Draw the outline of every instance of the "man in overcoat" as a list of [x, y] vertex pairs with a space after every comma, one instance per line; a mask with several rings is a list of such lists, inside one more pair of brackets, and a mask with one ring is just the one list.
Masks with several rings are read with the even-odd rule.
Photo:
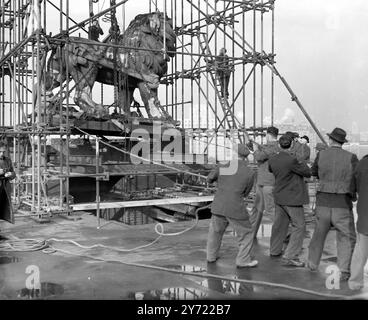
[[245, 199], [249, 194], [254, 186], [255, 178], [255, 173], [248, 165], [247, 157], [251, 151], [243, 144], [239, 144], [235, 149], [233, 161], [231, 160], [228, 168], [222, 167], [218, 167], [208, 175], [207, 180], [210, 183], [217, 181], [217, 190], [211, 208], [212, 215], [209, 229], [207, 245], [207, 261], [211, 263], [215, 262], [219, 257], [219, 253], [224, 232], [229, 225], [235, 230], [239, 246], [239, 250], [236, 259], [236, 266], [240, 268], [245, 267], [254, 267], [258, 264], [258, 260], [252, 260], [251, 256], [253, 245], [253, 241], [252, 226], [249, 220], [249, 215], [246, 206]]
[[[305, 196], [306, 186], [304, 179], [310, 177], [311, 173], [309, 167], [303, 162], [298, 161], [289, 151], [292, 146], [292, 138], [285, 134], [279, 140], [281, 151], [269, 160], [269, 169], [275, 176], [274, 196], [275, 204], [275, 219], [271, 230], [270, 253], [270, 257], [278, 257], [282, 256], [283, 262], [287, 265], [298, 267], [303, 267], [304, 263], [298, 259], [301, 251], [305, 234], [305, 221], [303, 205], [307, 204]], [[289, 242], [284, 253], [282, 252], [284, 240], [286, 239], [288, 228], [291, 222], [291, 233]]]
[[10, 181], [16, 177], [11, 160], [7, 155], [7, 149], [6, 145], [2, 142], [0, 142], [0, 220], [5, 220], [11, 223], [15, 223], [14, 222], [13, 210], [11, 200], [11, 186]]
[[357, 242], [353, 254], [351, 265], [351, 275], [348, 283], [351, 290], [358, 290], [364, 287], [364, 266], [366, 265], [368, 257], [368, 155], [366, 155], [358, 164], [353, 177], [353, 183], [352, 181], [353, 190], [357, 192], [358, 196], [357, 209], [358, 219], [356, 224], [357, 234]]

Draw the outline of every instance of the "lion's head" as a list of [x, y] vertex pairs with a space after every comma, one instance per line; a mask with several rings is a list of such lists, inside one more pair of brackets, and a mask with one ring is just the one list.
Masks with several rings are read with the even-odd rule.
[[131, 37], [132, 38], [139, 32], [143, 32], [157, 38], [157, 40], [163, 43], [163, 39], [166, 38], [166, 50], [168, 51], [168, 55], [172, 57], [175, 55], [176, 47], [176, 35], [173, 28], [172, 20], [168, 16], [163, 13], [159, 12], [150, 13], [137, 15], [133, 21], [129, 25], [123, 36], [123, 38]]

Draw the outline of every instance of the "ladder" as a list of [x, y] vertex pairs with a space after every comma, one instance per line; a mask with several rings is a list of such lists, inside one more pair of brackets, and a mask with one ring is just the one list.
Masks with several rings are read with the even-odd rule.
[[[225, 123], [227, 123], [229, 129], [238, 129], [241, 125], [240, 121], [236, 118], [230, 105], [227, 98], [221, 96], [221, 82], [219, 77], [215, 69], [210, 67], [208, 70], [208, 73], [210, 76], [216, 96], [217, 96], [223, 111], [224, 117], [222, 121], [221, 121], [216, 129], [217, 131], [222, 125], [225, 129]], [[197, 35], [200, 48], [202, 53], [204, 53], [208, 55], [213, 56], [209, 47], [206, 33], [198, 32]], [[237, 135], [240, 143], [243, 143], [244, 138], [238, 130]]]

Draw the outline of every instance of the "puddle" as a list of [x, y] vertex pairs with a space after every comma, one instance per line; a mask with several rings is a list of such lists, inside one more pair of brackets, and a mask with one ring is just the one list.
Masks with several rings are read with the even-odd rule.
[[[283, 288], [273, 288], [261, 285], [255, 285], [238, 281], [237, 276], [229, 275], [227, 280], [208, 278], [202, 278], [195, 282], [199, 288], [187, 287], [175, 287], [162, 289], [158, 289], [138, 292], [129, 292], [126, 299], [131, 300], [189, 300], [212, 299], [253, 299], [251, 300], [263, 299], [322, 299], [321, 297], [292, 290]], [[230, 280], [231, 277], [235, 280]]]
[[4, 264], [8, 264], [15, 263], [19, 262], [21, 259], [17, 257], [11, 256], [1, 256], [0, 259], [0, 265]]
[[195, 272], [193, 273], [200, 272], [206, 272], [206, 269], [202, 267], [190, 265], [167, 265], [163, 266], [163, 267], [176, 270], [188, 272]]
[[233, 280], [212, 279], [208, 278], [200, 282], [199, 284], [207, 289], [211, 290], [209, 294], [211, 297], [211, 291], [216, 292], [222, 294], [221, 298], [228, 299], [251, 299], [253, 300], [262, 299], [317, 299], [320, 297], [282, 288], [272, 288], [268, 286], [260, 285], [256, 285], [248, 283], [237, 281], [238, 277], [236, 276], [228, 276], [226, 277], [231, 278], [235, 279]]
[[132, 292], [128, 293], [127, 299], [132, 300], [196, 300], [201, 299], [208, 298], [208, 294], [201, 290], [188, 287], [189, 288], [179, 287], [175, 287], [173, 288], [166, 288], [158, 290], [153, 290], [141, 292]]
[[18, 291], [18, 298], [35, 299], [42, 299], [54, 296], [62, 295], [64, 292], [64, 287], [58, 284], [45, 282], [41, 282], [40, 287], [40, 289], [32, 289], [24, 288]]
[[236, 281], [236, 277], [233, 276], [234, 280], [227, 280], [215, 279], [209, 278], [205, 280], [200, 282], [200, 284], [210, 290], [218, 292], [226, 295], [243, 297], [244, 298], [253, 294], [256, 290], [256, 286], [249, 284], [243, 283]]

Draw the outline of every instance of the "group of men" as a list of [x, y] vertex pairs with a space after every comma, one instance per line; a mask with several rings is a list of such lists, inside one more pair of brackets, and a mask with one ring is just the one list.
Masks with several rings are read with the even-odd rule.
[[[310, 157], [309, 138], [292, 132], [284, 133], [278, 140], [279, 130], [274, 127], [267, 128], [266, 143], [261, 145], [254, 142], [246, 145], [240, 144], [236, 146], [233, 160], [229, 163], [230, 167], [237, 165], [237, 170], [230, 173], [222, 166], [212, 171], [207, 178], [209, 183], [217, 182], [218, 188], [211, 206], [212, 215], [209, 230], [207, 245], [207, 262], [212, 263], [218, 259], [223, 235], [228, 225], [232, 226], [236, 233], [239, 244], [239, 252], [236, 259], [236, 267], [255, 267], [259, 262], [253, 258], [253, 247], [264, 213], [273, 221], [270, 242], [270, 259], [280, 259], [286, 265], [296, 267], [305, 267], [312, 271], [317, 271], [327, 235], [332, 228], [336, 229], [337, 251], [337, 262], [340, 272], [340, 281], [349, 281], [350, 289], [361, 289], [364, 285], [364, 266], [368, 257], [368, 155], [359, 162], [356, 155], [341, 148], [346, 141], [346, 132], [340, 128], [335, 128], [329, 135], [329, 145], [317, 144], [316, 149], [318, 153], [312, 165], [309, 163]], [[300, 260], [306, 229], [304, 206], [310, 203], [306, 180], [314, 176], [317, 182], [316, 205], [316, 225], [310, 242], [306, 261]], [[248, 213], [244, 200], [255, 185], [256, 195], [253, 209]], [[358, 216], [357, 225], [358, 241], [356, 235], [353, 212], [353, 203], [356, 199]], [[249, 166], [248, 157], [251, 153], [258, 165], [258, 169], [255, 173]]]

